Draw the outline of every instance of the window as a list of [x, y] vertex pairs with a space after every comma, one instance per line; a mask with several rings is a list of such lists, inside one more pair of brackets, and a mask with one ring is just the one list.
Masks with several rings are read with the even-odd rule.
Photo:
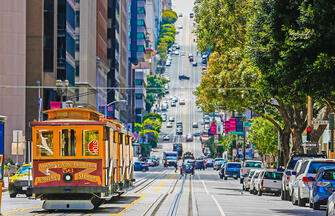
[[142, 99], [143, 97], [143, 95], [141, 94], [136, 94], [135, 97], [137, 99]]
[[315, 161], [317, 162], [311, 162], [310, 166], [308, 170], [308, 173], [315, 173], [315, 175], [318, 171], [320, 167], [327, 166], [334, 166], [335, 163], [333, 162], [319, 162]]
[[272, 172], [265, 172], [264, 175], [264, 179], [280, 180], [282, 179], [282, 173]]
[[144, 26], [145, 25], [144, 20], [137, 20], [137, 26]]
[[142, 32], [138, 32], [137, 35], [137, 39], [144, 39], [145, 38], [145, 34]]
[[143, 82], [142, 80], [135, 80], [135, 85], [137, 85], [142, 86]]
[[60, 153], [61, 155], [59, 156], [76, 156], [76, 134], [75, 130], [71, 129], [64, 129], [59, 132], [60, 137]]
[[53, 149], [53, 131], [47, 130], [38, 130], [36, 134], [37, 146], [37, 155], [39, 156], [43, 156], [52, 157], [54, 154]]
[[137, 13], [140, 14], [144, 14], [145, 12], [145, 8], [143, 7], [138, 7], [137, 9]]
[[99, 154], [99, 131], [97, 130], [83, 130], [83, 142], [82, 155], [85, 156], [98, 156]]
[[137, 52], [144, 52], [145, 51], [144, 46], [137, 46]]

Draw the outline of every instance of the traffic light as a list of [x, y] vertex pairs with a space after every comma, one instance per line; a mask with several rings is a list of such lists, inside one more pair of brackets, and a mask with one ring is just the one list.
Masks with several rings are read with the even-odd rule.
[[218, 146], [216, 146], [216, 149], [218, 149]]
[[309, 125], [306, 130], [307, 130], [307, 141], [312, 141], [311, 133], [312, 131], [312, 129]]

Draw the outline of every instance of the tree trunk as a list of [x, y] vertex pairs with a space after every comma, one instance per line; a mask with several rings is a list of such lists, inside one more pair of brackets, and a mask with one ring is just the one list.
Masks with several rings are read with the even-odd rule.
[[285, 167], [289, 159], [290, 150], [289, 148], [289, 144], [290, 134], [291, 134], [290, 130], [286, 128], [286, 130], [284, 127], [284, 130], [280, 131], [280, 142], [281, 148], [280, 165]]
[[293, 147], [292, 151], [294, 152], [303, 153], [302, 140], [302, 132], [298, 129], [293, 129], [292, 132], [292, 141]]

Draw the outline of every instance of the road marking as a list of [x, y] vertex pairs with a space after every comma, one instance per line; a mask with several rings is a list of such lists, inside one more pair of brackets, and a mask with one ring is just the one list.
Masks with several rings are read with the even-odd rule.
[[[208, 195], [209, 193], [209, 191], [208, 191], [206, 186], [203, 180], [201, 180], [205, 190]], [[200, 176], [199, 177], [200, 179]]]
[[36, 206], [34, 207], [30, 207], [17, 209], [9, 211], [3, 213], [3, 215], [9, 215], [19, 212], [32, 209], [41, 208], [41, 206]]
[[173, 179], [176, 175], [177, 174], [173, 174], [170, 178], [165, 180], [158, 185], [154, 190], [153, 192], [157, 192], [166, 184], [168, 180]]
[[218, 202], [215, 198], [214, 195], [211, 195], [211, 196], [218, 208], [221, 214], [221, 216], [225, 216], [223, 209], [221, 207]]
[[136, 200], [133, 202], [132, 203], [123, 205], [121, 208], [125, 208], [120, 212], [118, 213], [114, 213], [109, 216], [114, 216], [114, 215], [118, 216], [123, 215], [126, 211], [130, 210], [128, 209], [130, 208], [142, 199], [148, 195], [149, 194], [142, 194], [144, 195], [140, 195], [140, 197]]

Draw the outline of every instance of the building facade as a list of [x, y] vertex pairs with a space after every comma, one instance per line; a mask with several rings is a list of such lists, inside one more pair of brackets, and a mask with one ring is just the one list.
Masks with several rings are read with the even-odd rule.
[[[25, 88], [17, 87], [19, 88], [3, 88], [7, 85], [12, 86], [25, 86], [26, 82], [26, 5], [26, 1], [14, 0], [1, 0], [0, 15], [0, 63], [1, 67], [0, 78], [0, 101], [1, 99], [0, 108], [0, 115], [7, 116], [7, 119], [5, 129], [5, 155], [11, 157], [15, 160], [11, 154], [12, 140], [13, 142], [12, 131], [15, 130], [21, 130], [25, 132], [25, 116], [26, 92]], [[19, 157], [20, 161], [22, 161], [23, 157]]]

